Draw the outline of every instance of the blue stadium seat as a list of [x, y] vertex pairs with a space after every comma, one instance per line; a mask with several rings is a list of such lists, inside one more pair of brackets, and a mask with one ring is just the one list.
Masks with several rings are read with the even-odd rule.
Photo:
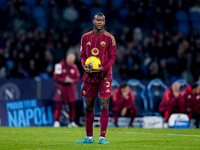
[[161, 80], [157, 78], [158, 79], [154, 79], [150, 81], [147, 87], [147, 92], [149, 93], [147, 93], [149, 98], [150, 104], [150, 110], [153, 114], [154, 115], [158, 116], [160, 114], [158, 113], [159, 105], [160, 103], [164, 93], [167, 89], [168, 88]]
[[200, 13], [196, 12], [189, 12], [189, 16], [190, 20], [192, 23], [199, 22], [200, 22]]
[[180, 85], [180, 91], [183, 91], [188, 84], [189, 83], [185, 80], [183, 79], [179, 79], [175, 81], [178, 82]]
[[95, 8], [91, 8], [90, 11], [90, 15], [91, 19], [93, 19], [95, 14], [99, 12], [100, 12], [104, 13], [102, 9], [97, 7], [93, 7]]
[[187, 22], [188, 20], [188, 16], [186, 12], [187, 11], [182, 10], [179, 10], [175, 13], [175, 17], [177, 21], [182, 22]]
[[148, 108], [147, 104], [147, 100], [145, 96], [144, 95], [145, 91], [145, 87], [139, 80], [135, 79], [129, 79], [131, 80], [127, 80], [129, 81], [127, 82], [134, 95], [135, 99], [135, 103], [138, 109], [138, 113], [137, 116], [142, 116], [146, 115], [148, 109], [147, 106]]
[[122, 5], [125, 0], [114, 0], [112, 1], [117, 8], [122, 6]]
[[91, 5], [92, 4], [92, 0], [83, 0], [83, 2], [87, 5]]
[[188, 34], [190, 30], [190, 26], [189, 26], [188, 22], [180, 22], [178, 26], [180, 32], [184, 34]]

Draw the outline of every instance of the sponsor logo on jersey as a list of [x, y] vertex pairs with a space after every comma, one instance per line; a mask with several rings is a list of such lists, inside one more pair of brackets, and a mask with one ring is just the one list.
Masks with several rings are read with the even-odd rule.
[[106, 92], [110, 92], [109, 88], [108, 90], [107, 88]]
[[103, 40], [100, 44], [103, 48], [106, 44]]
[[85, 44], [87, 45], [91, 45], [90, 41]]
[[91, 51], [92, 54], [96, 56], [97, 55], [99, 54], [99, 49], [97, 48], [93, 48]]

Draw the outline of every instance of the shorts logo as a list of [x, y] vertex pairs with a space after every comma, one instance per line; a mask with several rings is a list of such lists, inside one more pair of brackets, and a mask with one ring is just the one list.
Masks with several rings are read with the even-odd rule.
[[85, 89], [84, 91], [83, 89], [83, 95], [87, 94], [86, 93]]
[[0, 99], [9, 100], [19, 99], [20, 97], [20, 91], [17, 85], [13, 83], [7, 83], [3, 84], [0, 88]]
[[85, 44], [87, 45], [91, 45], [90, 41]]
[[103, 40], [100, 44], [103, 48], [106, 44]]
[[97, 48], [93, 48], [91, 51], [92, 54], [96, 56], [97, 55], [99, 54], [99, 49]]
[[106, 89], [106, 92], [110, 92], [109, 88], [107, 91]]
[[106, 81], [106, 87], [110, 87], [110, 82]]

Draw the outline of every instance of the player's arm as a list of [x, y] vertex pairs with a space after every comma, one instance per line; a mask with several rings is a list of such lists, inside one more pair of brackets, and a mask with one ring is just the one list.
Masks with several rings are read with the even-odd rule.
[[65, 76], [62, 75], [62, 66], [59, 62], [58, 64], [55, 64], [55, 67], [53, 75], [55, 81], [59, 82], [60, 83], [64, 83], [65, 81]]
[[75, 73], [76, 75], [74, 79], [73, 78], [73, 82], [77, 83], [80, 79], [80, 73], [78, 68], [74, 63]]
[[85, 65], [85, 62], [87, 58], [86, 53], [86, 42], [84, 34], [81, 39], [80, 53], [81, 61], [82, 66], [85, 71], [89, 73], [90, 73], [92, 72], [88, 70]]
[[114, 63], [116, 58], [116, 42], [114, 37], [112, 36], [110, 37], [109, 50], [108, 57], [108, 61], [104, 67], [103, 65], [103, 71], [105, 71], [109, 69]]

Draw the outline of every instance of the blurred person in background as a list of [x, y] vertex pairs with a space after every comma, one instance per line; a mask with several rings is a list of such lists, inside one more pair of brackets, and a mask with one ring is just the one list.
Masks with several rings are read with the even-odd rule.
[[131, 115], [131, 119], [128, 126], [131, 127], [133, 127], [132, 124], [137, 114], [137, 109], [135, 105], [135, 98], [132, 92], [127, 84], [128, 83], [122, 83], [119, 88], [118, 88], [113, 91], [112, 102], [112, 110], [114, 117], [114, 122], [116, 127], [118, 127], [118, 117], [121, 116], [126, 116]]
[[75, 97], [76, 89], [76, 84], [80, 79], [80, 73], [76, 64], [74, 64], [76, 58], [74, 54], [72, 53], [68, 53], [70, 54], [67, 54], [66, 58], [59, 63], [55, 65], [54, 75], [54, 79], [56, 83], [55, 99], [56, 103], [55, 118], [54, 127], [60, 127], [59, 117], [60, 117], [62, 106], [63, 103], [67, 103], [69, 107], [70, 124], [68, 126], [74, 127], [78, 127], [74, 120], [75, 120], [75, 107], [76, 95]]
[[200, 110], [200, 84], [196, 83], [194, 83], [192, 84], [187, 86], [183, 92], [182, 93], [182, 100], [184, 103], [184, 112], [188, 115], [189, 119], [194, 118], [196, 119], [196, 123], [195, 123], [197, 128], [199, 128], [199, 124], [200, 114], [199, 116]]
[[[171, 114], [176, 113], [184, 113], [183, 109], [184, 105], [184, 104], [181, 100], [180, 84], [178, 82], [174, 82], [165, 92], [162, 99], [160, 104], [159, 107], [159, 111], [164, 118], [165, 119], [165, 123], [167, 123], [169, 118]], [[166, 126], [166, 124], [163, 125]]]

